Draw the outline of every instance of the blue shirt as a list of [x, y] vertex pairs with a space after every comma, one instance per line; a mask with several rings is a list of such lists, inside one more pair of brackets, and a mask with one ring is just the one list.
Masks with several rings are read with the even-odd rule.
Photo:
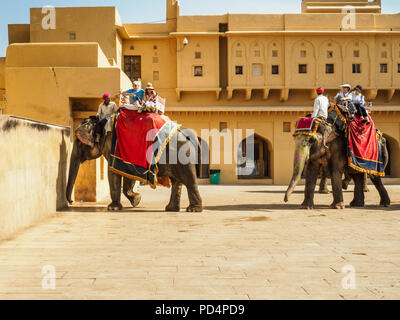
[[130, 104], [134, 104], [138, 99], [142, 100], [143, 99], [144, 91], [143, 89], [137, 90], [139, 91], [133, 91], [135, 90], [131, 89], [126, 91], [123, 93], [131, 94], [135, 94], [136, 96], [134, 97], [130, 96]]

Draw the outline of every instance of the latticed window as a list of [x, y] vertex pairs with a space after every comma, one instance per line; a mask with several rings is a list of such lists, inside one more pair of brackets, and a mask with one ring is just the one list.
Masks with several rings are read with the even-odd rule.
[[326, 64], [326, 74], [333, 74], [334, 72], [334, 64]]
[[283, 132], [291, 132], [291, 123], [289, 122], [283, 122]]
[[299, 64], [299, 68], [298, 72], [301, 74], [306, 74], [307, 72], [307, 64]]
[[262, 64], [253, 64], [252, 67], [252, 72], [253, 76], [258, 77], [258, 76], [262, 76], [263, 72], [262, 74]]
[[136, 80], [141, 79], [141, 56], [124, 56], [124, 71], [131, 80], [131, 81], [135, 81]]
[[388, 73], [388, 65], [386, 64], [380, 64], [380, 73]]
[[352, 67], [352, 72], [353, 74], [357, 74], [361, 73], [361, 64], [353, 64]]
[[275, 75], [279, 74], [279, 65], [272, 65], [272, 74]]
[[194, 76], [197, 77], [202, 77], [203, 75], [203, 67], [201, 66], [195, 66], [194, 69]]

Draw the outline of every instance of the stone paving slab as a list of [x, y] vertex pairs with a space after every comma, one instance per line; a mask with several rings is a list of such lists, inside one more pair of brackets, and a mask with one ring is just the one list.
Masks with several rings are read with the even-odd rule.
[[[378, 207], [378, 193], [374, 190], [367, 194], [366, 209], [329, 210], [332, 195], [316, 195], [316, 210], [308, 211], [297, 209], [303, 198], [301, 186], [294, 194], [289, 204], [282, 203], [285, 187], [279, 186], [199, 186], [206, 210], [200, 214], [189, 214], [183, 211], [188, 204], [187, 195], [183, 195], [181, 213], [164, 213], [163, 209], [168, 201], [170, 190], [142, 187], [143, 201], [138, 209], [126, 208], [121, 213], [110, 213], [105, 210], [107, 204], [76, 204], [67, 211], [58, 213], [8, 240], [0, 243], [0, 299], [254, 299], [400, 299], [400, 186], [387, 186], [394, 205], [388, 209]], [[42, 289], [43, 266], [54, 266], [56, 290]], [[344, 289], [341, 282], [346, 275], [341, 269], [346, 266], [353, 266], [355, 273], [355, 289]], [[344, 193], [346, 204], [351, 201], [352, 191]]]

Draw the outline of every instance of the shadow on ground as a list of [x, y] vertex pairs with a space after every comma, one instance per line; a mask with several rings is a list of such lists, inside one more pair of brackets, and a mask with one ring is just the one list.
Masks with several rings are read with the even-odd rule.
[[165, 210], [148, 210], [141, 208], [124, 207], [121, 211], [109, 211], [107, 210], [107, 206], [102, 207], [94, 205], [92, 206], [71, 206], [63, 210], [60, 211], [65, 212], [71, 212], [92, 213], [117, 213], [122, 212], [143, 213], [152, 213], [165, 212]]
[[[259, 193], [276, 194], [280, 194], [284, 195], [286, 191], [287, 190], [255, 190], [257, 191], [251, 190], [253, 191], [244, 191], [247, 193]], [[304, 194], [304, 190], [296, 190], [298, 191], [293, 191], [293, 194]], [[343, 190], [343, 193], [353, 193], [353, 191], [347, 190]], [[319, 194], [319, 192], [317, 191], [314, 193]], [[331, 191], [330, 192], [331, 194]]]
[[[234, 205], [228, 205], [206, 206], [204, 208], [205, 210], [214, 211], [250, 211], [252, 210], [259, 211], [288, 210], [305, 210], [301, 209], [299, 204], [236, 204]], [[388, 208], [381, 207], [377, 205], [368, 205], [363, 208], [353, 208], [347, 205], [345, 209], [358, 210], [368, 210], [391, 211], [400, 210], [400, 204], [395, 204]], [[332, 209], [330, 209], [329, 205], [316, 205], [314, 210], [321, 210], [325, 209], [329, 211], [337, 211]], [[341, 210], [336, 210], [339, 212]]]
[[[300, 208], [300, 204], [287, 204], [283, 203], [271, 204], [256, 204], [225, 204], [209, 206], [204, 206], [203, 210], [210, 211], [262, 211], [266, 212], [280, 210], [305, 210]], [[122, 211], [116, 211], [112, 212], [107, 210], [107, 206], [102, 207], [94, 205], [92, 206], [70, 206], [61, 212], [100, 213], [150, 213], [165, 213], [165, 210], [161, 209], [154, 210], [141, 208], [124, 207]], [[370, 210], [383, 211], [391, 211], [400, 210], [400, 204], [391, 204], [390, 208], [386, 208], [376, 205], [368, 205], [363, 208], [352, 208], [347, 204], [345, 209], [372, 211]], [[329, 208], [329, 205], [316, 205], [314, 209], [309, 212], [320, 210], [337, 211]], [[184, 208], [180, 211], [183, 212]], [[337, 210], [339, 212], [342, 210]]]

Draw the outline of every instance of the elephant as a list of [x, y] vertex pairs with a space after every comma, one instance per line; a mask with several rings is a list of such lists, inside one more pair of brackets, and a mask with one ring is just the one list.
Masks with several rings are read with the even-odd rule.
[[[364, 174], [353, 169], [348, 166], [347, 149], [347, 141], [344, 134], [345, 124], [340, 118], [334, 109], [329, 114], [326, 122], [321, 122], [314, 136], [300, 135], [295, 136], [295, 153], [292, 178], [285, 194], [284, 201], [287, 202], [295, 187], [300, 179], [306, 163], [305, 176], [306, 176], [305, 195], [301, 208], [310, 209], [314, 208], [314, 193], [317, 179], [321, 168], [327, 167], [331, 180], [332, 185], [333, 201], [330, 208], [341, 209], [345, 208], [343, 199], [342, 182], [342, 175], [344, 173], [353, 179], [355, 184], [354, 193], [354, 197], [350, 204], [351, 207], [364, 207], [365, 203], [364, 192]], [[387, 191], [383, 184], [380, 176], [370, 175], [370, 178], [378, 191], [380, 196], [380, 205], [386, 207], [390, 206], [390, 199]], [[380, 136], [379, 142], [381, 148], [384, 167], [386, 167], [389, 159], [385, 138]]]
[[[166, 206], [165, 211], [172, 212], [179, 212], [182, 185], [186, 185], [190, 204], [185, 211], [190, 212], [202, 212], [203, 209], [202, 202], [198, 187], [195, 164], [191, 162], [182, 165], [179, 161], [175, 164], [169, 164], [169, 154], [179, 152], [182, 148], [187, 149], [188, 138], [181, 132], [185, 129], [180, 128], [170, 140], [176, 139], [177, 143], [173, 144], [169, 143], [165, 149], [166, 157], [166, 162], [158, 165], [158, 176], [163, 177], [170, 177], [172, 186], [169, 204]], [[80, 164], [88, 160], [98, 159], [102, 154], [109, 163], [112, 140], [112, 133], [108, 131], [101, 139], [99, 143], [97, 143], [92, 147], [81, 142], [79, 139], [75, 139], [71, 155], [69, 172], [66, 193], [67, 201], [72, 204], [71, 196], [73, 187], [79, 170]], [[108, 178], [112, 202], [108, 206], [108, 211], [119, 211], [123, 208], [120, 201], [121, 195], [121, 183], [122, 185], [123, 193], [130, 202], [134, 208], [140, 203], [141, 195], [132, 191], [135, 181], [114, 173], [109, 168], [108, 173]], [[85, 119], [86, 127], [95, 126], [96, 122], [94, 119]]]

